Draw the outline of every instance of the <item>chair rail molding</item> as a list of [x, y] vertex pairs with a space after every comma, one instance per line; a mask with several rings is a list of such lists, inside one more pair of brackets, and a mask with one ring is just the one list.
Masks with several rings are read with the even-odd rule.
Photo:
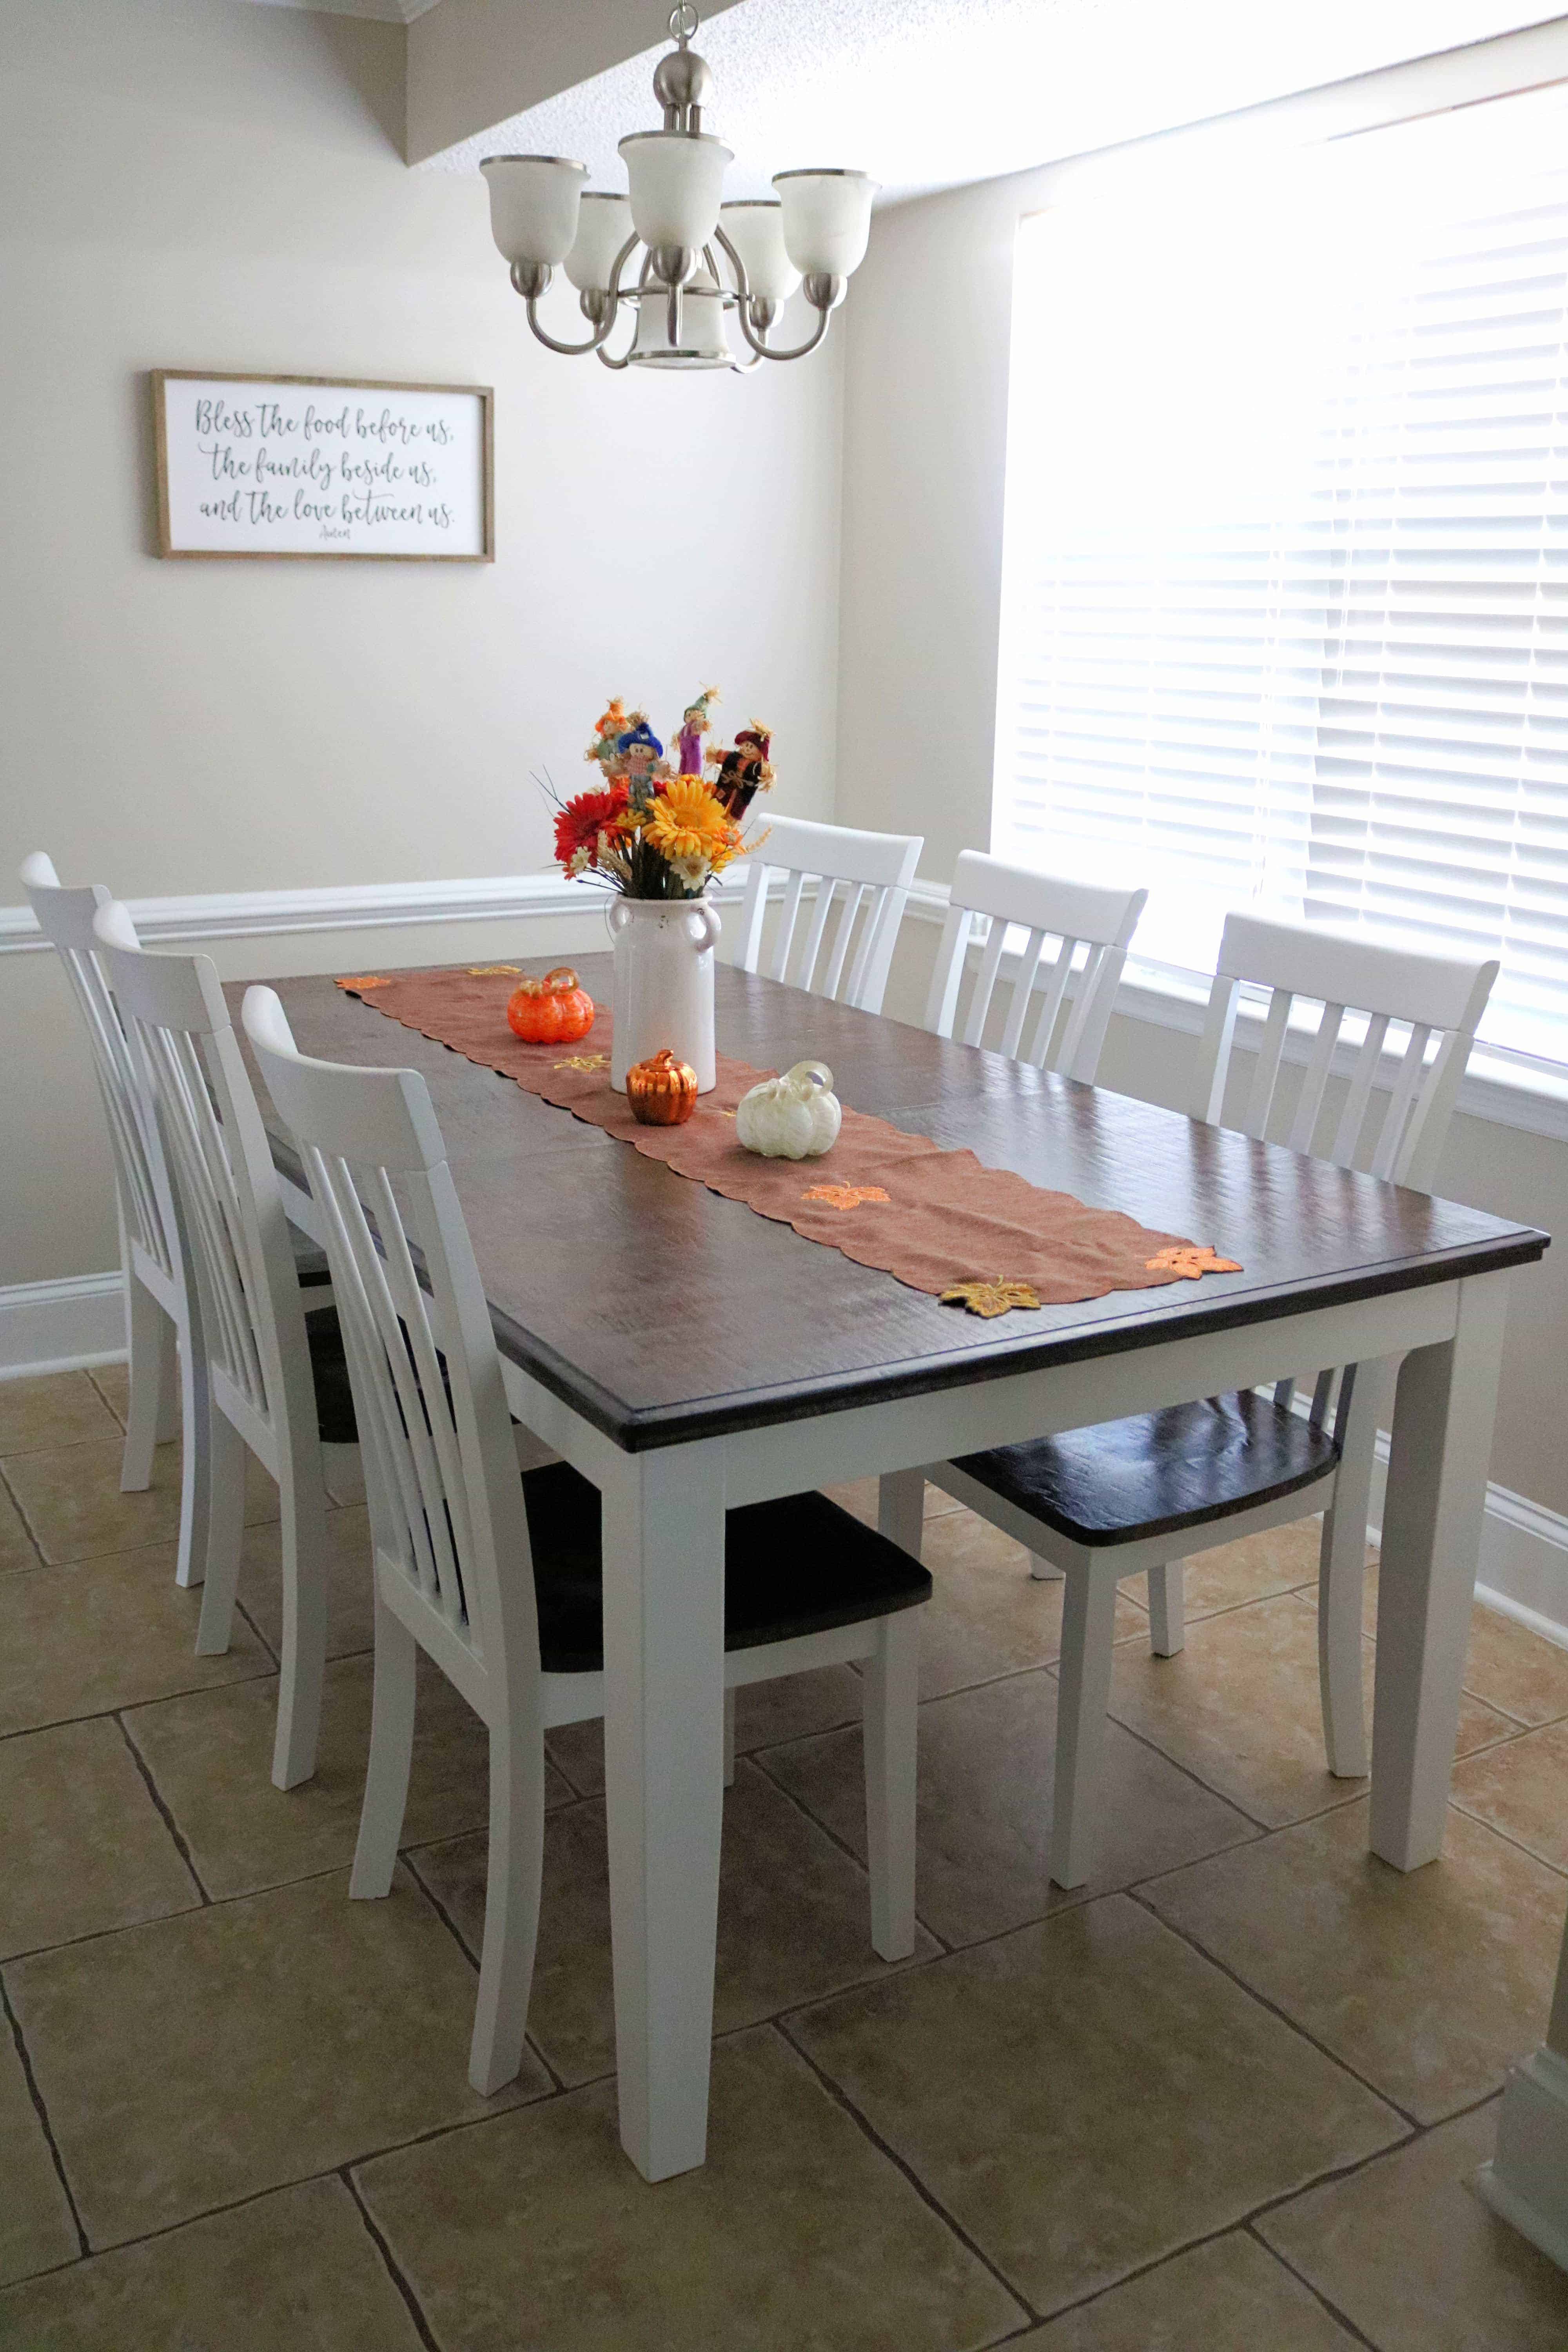
[[127, 1353], [124, 1279], [120, 1269], [0, 1287], [0, 1381], [126, 1360]]

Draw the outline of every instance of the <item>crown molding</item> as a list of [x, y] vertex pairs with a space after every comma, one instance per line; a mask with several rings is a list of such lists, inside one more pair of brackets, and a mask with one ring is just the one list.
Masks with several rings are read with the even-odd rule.
[[437, 5], [437, 0], [251, 0], [251, 4], [295, 8], [318, 13], [332, 13], [368, 20], [405, 25], [426, 14]]

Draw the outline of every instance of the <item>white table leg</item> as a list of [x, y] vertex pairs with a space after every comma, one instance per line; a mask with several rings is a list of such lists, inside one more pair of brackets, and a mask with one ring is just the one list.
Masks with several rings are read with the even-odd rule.
[[668, 1447], [628, 1456], [603, 1489], [606, 1790], [621, 2143], [646, 2179], [656, 2181], [701, 2165], [705, 2156], [723, 1789], [723, 1644], [724, 1473], [722, 1444]]
[[1396, 1868], [1407, 1871], [1435, 1859], [1441, 1851], [1482, 1524], [1507, 1296], [1507, 1273], [1469, 1277], [1458, 1286], [1458, 1328], [1452, 1341], [1411, 1351], [1399, 1369], [1384, 1519], [1379, 1591], [1371, 1811], [1371, 1849]]

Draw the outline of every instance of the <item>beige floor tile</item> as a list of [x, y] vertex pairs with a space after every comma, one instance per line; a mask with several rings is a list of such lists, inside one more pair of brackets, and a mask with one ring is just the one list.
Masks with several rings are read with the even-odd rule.
[[40, 1556], [5, 1486], [0, 1482], [0, 1573], [36, 1568], [40, 1564]]
[[[1059, 1580], [1032, 1580], [1026, 1549], [970, 1511], [963, 1509], [926, 1522], [922, 1557], [934, 1580], [933, 1598], [921, 1616], [921, 1697], [929, 1698], [1055, 1660], [1060, 1654], [1064, 1583]], [[1146, 1616], [1119, 1594], [1115, 1626], [1116, 1639], [1149, 1640]]]
[[114, 1721], [101, 1717], [0, 1740], [0, 1958], [194, 1907], [201, 1896]]
[[[0, 2281], [16, 2280], [75, 2259], [80, 2250], [78, 2235], [6, 2019], [0, 2017]], [[20, 2352], [26, 2339], [5, 2336], [4, 2304], [0, 2302], [0, 2346], [16, 2343]]]
[[69, 1371], [37, 1378], [0, 1381], [0, 1457], [116, 1435], [117, 1422], [86, 1372]]
[[[1289, 1590], [1317, 1585], [1321, 1520], [1314, 1517], [1193, 1555], [1184, 1561], [1184, 1613], [1189, 1622]], [[1131, 1596], [1140, 1602], [1146, 1601], [1147, 1578], [1142, 1574], [1125, 1581]]]
[[1516, 1737], [1507, 1744], [1457, 1764], [1452, 1787], [1453, 1802], [1463, 1811], [1487, 1822], [1560, 1871], [1568, 1871], [1568, 1720]]
[[613, 2085], [600, 2086], [368, 2163], [355, 2174], [367, 2205], [419, 2299], [443, 2352], [510, 2352], [524, 2345], [564, 2352], [970, 2352], [1016, 2330], [1025, 2315], [774, 2033], [760, 2028], [716, 2049], [706, 2166], [649, 2189], [618, 2146]]
[[1504, 2067], [1542, 2038], [1568, 1894], [1563, 1879], [1465, 1816], [1451, 1812], [1442, 1857], [1421, 1870], [1401, 1874], [1367, 1852], [1366, 1801], [1199, 1864], [1145, 1890], [1155, 1908], [1422, 2123], [1433, 2122], [1479, 2098], [1500, 2082]]
[[[1315, 1594], [1295, 1591], [1276, 1596], [1193, 1623], [1178, 1656], [1160, 1659], [1134, 1643], [1118, 1646], [1113, 1674], [1110, 1714], [1266, 1826], [1279, 1827], [1358, 1798], [1365, 1780], [1334, 1779], [1326, 1768], [1320, 1698]], [[1509, 1735], [1509, 1726], [1490, 1708], [1468, 1698], [1462, 1705], [1457, 1751], [1464, 1754]], [[1363, 1663], [1364, 1704], [1371, 1722], [1375, 1653], [1368, 1643]]]
[[[754, 1768], [743, 1761], [725, 1801], [715, 1995], [715, 2032], [730, 2032], [848, 1985], [880, 1979], [893, 1972], [870, 1948], [868, 1883], [863, 1873]], [[602, 1804], [585, 1801], [547, 1822], [540, 1934], [529, 2021], [531, 2034], [564, 2080], [577, 2084], [609, 2072], [616, 2062], [605, 1827]], [[477, 1952], [483, 1928], [486, 1839], [476, 1836], [416, 1853], [415, 1865]], [[916, 1957], [930, 1958], [938, 1948], [921, 1932]]]
[[[736, 1695], [736, 1753], [748, 1753], [847, 1724], [859, 1725], [862, 1714], [862, 1687], [858, 1675], [847, 1666], [837, 1665], [739, 1688]], [[547, 1750], [577, 1791], [584, 1795], [602, 1795], [605, 1786], [603, 1724], [597, 1719], [554, 1729], [547, 1736]]]
[[[844, 1484], [826, 1486], [821, 1491], [868, 1525], [875, 1526], [878, 1519], [879, 1480], [873, 1476]], [[924, 1491], [924, 1515], [927, 1520], [963, 1508], [955, 1499], [927, 1481]]]
[[[1250, 1822], [1113, 1723], [1106, 1726], [1106, 1823], [1100, 1867], [1090, 1885], [1069, 1896], [1048, 1884], [1048, 1852], [1058, 1686], [1048, 1675], [1039, 1673], [1013, 1677], [921, 1706], [920, 1718], [917, 1906], [921, 1916], [949, 1944], [973, 1941], [1094, 1893], [1127, 1884], [1256, 1834]], [[859, 1733], [852, 1728], [769, 1753], [766, 1769], [858, 1854], [865, 1853], [862, 1759]]]
[[[1478, 1601], [1473, 1608], [1464, 1684], [1466, 1691], [1519, 1722], [1534, 1727], [1568, 1716], [1568, 1650], [1558, 1647], [1506, 1615]], [[1368, 1635], [1375, 1636], [1378, 1570], [1375, 1560], [1368, 1571], [1363, 1605], [1363, 1627]]]
[[0, 2346], [50, 2347], [50, 2352], [133, 2352], [133, 2347], [166, 2347], [172, 2352], [416, 2352], [422, 2339], [351, 2195], [340, 2179], [310, 2180], [135, 2245], [95, 2258], [0, 2296]]
[[1404, 2129], [1394, 2113], [1125, 1895], [1113, 1895], [812, 2011], [791, 2021], [791, 2032], [1006, 2277], [1047, 2315], [1231, 2222], [1260, 2203], [1389, 2145]]
[[1014, 2352], [1346, 2352], [1355, 2342], [1307, 2288], [1250, 2236], [1236, 2231], [1191, 2250], [1019, 2339]]
[[1494, 2151], [1498, 2111], [1495, 2104], [1457, 2119], [1340, 2182], [1316, 2189], [1259, 2221], [1260, 2231], [1384, 2352], [1560, 2352], [1568, 2340], [1568, 2278], [1480, 2201], [1470, 2182], [1474, 2172]]
[[[178, 1539], [181, 1516], [180, 1449], [176, 1441], [156, 1447], [149, 1488], [127, 1493], [120, 1489], [124, 1441], [118, 1434], [17, 1454], [5, 1461], [5, 1476], [47, 1563], [59, 1565]], [[247, 1452], [247, 1526], [277, 1519], [277, 1485]]]
[[[368, 1750], [373, 1679], [372, 1661], [366, 1657], [331, 1663], [327, 1674], [315, 1778], [284, 1792], [269, 1780], [278, 1688], [273, 1678], [148, 1706], [127, 1715], [127, 1727], [189, 1848], [203, 1882], [216, 1898], [252, 1892], [351, 1863], [357, 1833]], [[456, 1836], [484, 1824], [488, 1807], [488, 1736], [478, 1717], [443, 1675], [421, 1655], [415, 1749], [403, 1843], [411, 1844]], [[546, 1802], [567, 1802], [573, 1793], [558, 1773], [551, 1772]]]
[[[369, 1650], [374, 1639], [374, 1612], [368, 1512], [363, 1506], [328, 1511], [329, 1550], [328, 1655], [334, 1658]], [[278, 1525], [247, 1527], [243, 1543], [238, 1597], [248, 1616], [276, 1653], [281, 1645], [281, 1596], [280, 1533]]]
[[321, 1877], [22, 1960], [6, 1968], [7, 1983], [89, 2241], [100, 2249], [529, 2095], [548, 2087], [544, 2073], [526, 2053], [521, 2082], [487, 2104], [468, 2088], [467, 2067], [477, 1980], [473, 1969], [423, 1895], [401, 1870], [384, 1901], [349, 1901], [346, 1873]]
[[158, 1547], [61, 1569], [40, 1569], [0, 1579], [0, 1733], [28, 1729], [189, 1690], [244, 1680], [270, 1671], [270, 1661], [248, 1627], [237, 1618], [231, 1649], [221, 1656], [197, 1657], [194, 1648], [200, 1607], [200, 1590], [181, 1591], [174, 1582], [175, 1557], [173, 1546]]

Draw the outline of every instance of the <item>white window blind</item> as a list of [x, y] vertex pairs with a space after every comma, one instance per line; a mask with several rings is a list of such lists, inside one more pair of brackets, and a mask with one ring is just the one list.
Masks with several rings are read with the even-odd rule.
[[1138, 947], [1146, 957], [1197, 971], [1211, 967], [1225, 911], [1244, 905], [1455, 952], [1500, 955], [1503, 970], [1481, 1034], [1506, 1050], [1568, 1063], [1568, 109], [1552, 91], [1341, 142], [1271, 173], [1233, 164], [1223, 181], [1066, 205], [1021, 225], [1016, 280], [993, 848], [1023, 862], [1151, 886]]

